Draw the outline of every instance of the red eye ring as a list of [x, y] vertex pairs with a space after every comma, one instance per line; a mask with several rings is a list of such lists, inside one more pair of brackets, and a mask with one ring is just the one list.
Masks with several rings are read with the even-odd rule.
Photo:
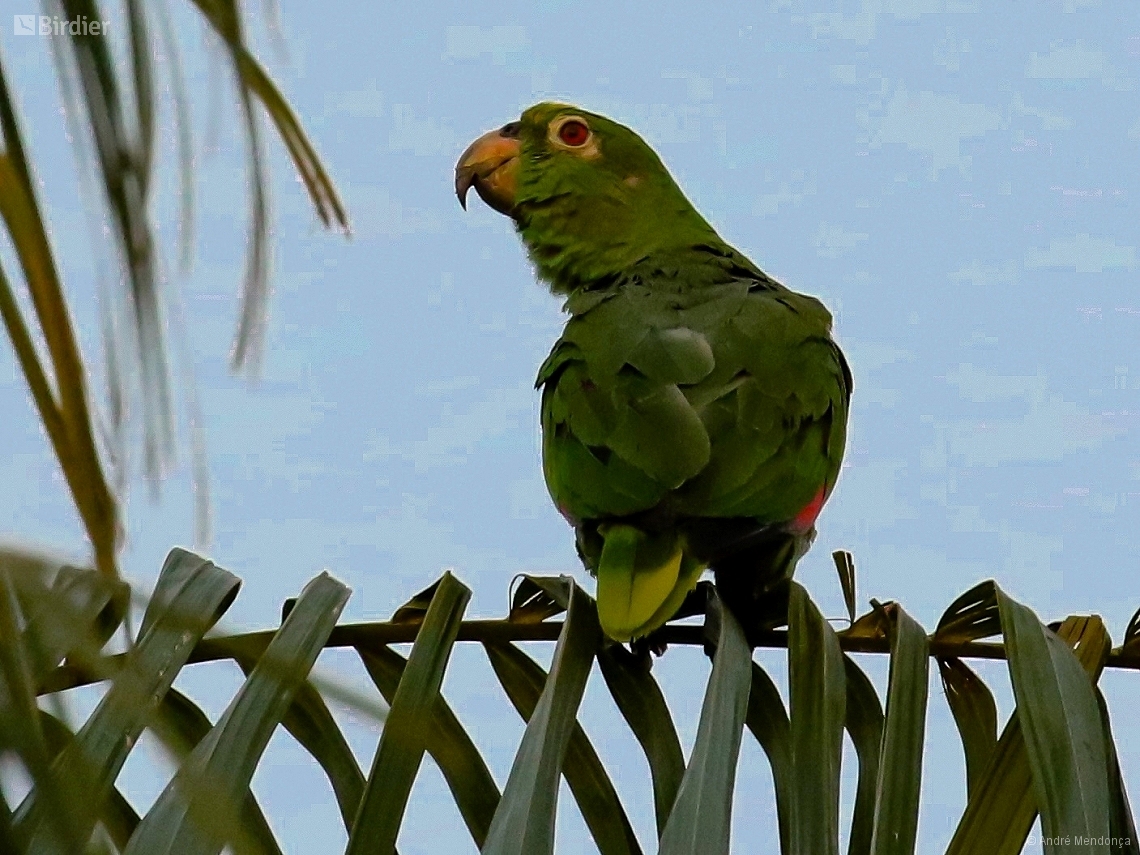
[[558, 136], [562, 143], [571, 147], [579, 147], [585, 144], [588, 140], [590, 136], [590, 130], [583, 121], [572, 119], [563, 123], [558, 130]]

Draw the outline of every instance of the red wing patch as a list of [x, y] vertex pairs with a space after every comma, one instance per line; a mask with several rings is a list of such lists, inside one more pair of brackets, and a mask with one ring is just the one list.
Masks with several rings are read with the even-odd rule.
[[789, 526], [791, 530], [798, 533], [805, 532], [811, 529], [819, 515], [827, 498], [826, 488], [822, 486], [813, 498], [792, 520]]

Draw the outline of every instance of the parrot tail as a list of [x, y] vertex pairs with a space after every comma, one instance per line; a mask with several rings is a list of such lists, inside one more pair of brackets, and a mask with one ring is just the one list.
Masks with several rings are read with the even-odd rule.
[[602, 629], [610, 639], [621, 642], [644, 636], [661, 626], [677, 611], [686, 596], [696, 584], [705, 565], [685, 554], [682, 538], [675, 533], [651, 534], [625, 522], [598, 525], [603, 544], [596, 569], [598, 614]]

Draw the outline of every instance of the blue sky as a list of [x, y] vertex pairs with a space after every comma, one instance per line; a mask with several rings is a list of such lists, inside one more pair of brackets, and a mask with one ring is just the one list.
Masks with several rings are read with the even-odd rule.
[[[509, 222], [476, 202], [465, 215], [453, 199], [452, 166], [467, 142], [539, 100], [562, 99], [610, 115], [642, 132], [722, 236], [791, 287], [819, 296], [831, 309], [856, 378], [847, 463], [798, 576], [832, 617], [844, 612], [828, 553], [842, 546], [855, 554], [862, 598], [897, 599], [930, 630], [955, 595], [989, 576], [1048, 620], [1086, 611], [1103, 615], [1117, 643], [1140, 598], [1140, 291], [1137, 287], [1140, 24], [1131, 3], [1054, 0], [1033, 5], [901, 0], [846, 2], [826, 10], [799, 2], [715, 5], [602, 3], [430, 4], [417, 11], [333, 0], [283, 4], [281, 41], [269, 36], [255, 3], [248, 21], [260, 53], [296, 107], [350, 206], [352, 240], [322, 233], [278, 143], [271, 142], [275, 212], [274, 290], [262, 377], [256, 386], [226, 374], [245, 230], [243, 153], [226, 80], [192, 13], [179, 7], [173, 19], [191, 81], [200, 181], [195, 268], [176, 280], [210, 448], [215, 534], [207, 552], [246, 580], [231, 625], [266, 626], [309, 576], [326, 567], [354, 588], [346, 619], [382, 618], [449, 566], [476, 591], [470, 614], [501, 615], [516, 572], [580, 572], [569, 530], [550, 504], [540, 477], [534, 374], [563, 324], [558, 301], [536, 284]], [[92, 246], [100, 225], [82, 204], [45, 38], [16, 36], [5, 23], [0, 44], [10, 66], [86, 353], [100, 358], [95, 289], [112, 267]], [[10, 450], [0, 461], [0, 533], [82, 555], [82, 535], [8, 349], [0, 347], [0, 418]], [[285, 737], [277, 739], [256, 785], [286, 845], [296, 851], [336, 851], [341, 834], [329, 788]], [[194, 541], [186, 447], [156, 506], [136, 474], [131, 486], [126, 572], [146, 586], [170, 546]], [[445, 687], [503, 782], [521, 729], [477, 651], [462, 651]], [[960, 755], [939, 686], [933, 684], [921, 851], [944, 848], [965, 796]], [[652, 814], [645, 764], [596, 680], [582, 713], [646, 842]], [[474, 851], [431, 763], [424, 764], [401, 852]], [[759, 750], [747, 742], [737, 806], [735, 851], [775, 851], [770, 784]], [[707, 666], [696, 651], [670, 651], [657, 668], [691, 741]], [[560, 852], [591, 851], [577, 809], [568, 800], [559, 814]], [[176, 274], [176, 202], [169, 194], [155, 204], [169, 269]], [[1119, 722], [1140, 697], [1133, 673], [1103, 679]], [[216, 673], [196, 668], [186, 683], [215, 715], [227, 700], [209, 685]], [[1135, 790], [1140, 779], [1140, 739], [1121, 735], [1122, 762]], [[360, 722], [351, 729], [366, 768], [375, 742], [374, 729]], [[134, 760], [126, 775], [141, 799], [156, 785]], [[163, 189], [173, 190], [173, 135], [165, 132]], [[346, 656], [324, 663], [359, 680]]]

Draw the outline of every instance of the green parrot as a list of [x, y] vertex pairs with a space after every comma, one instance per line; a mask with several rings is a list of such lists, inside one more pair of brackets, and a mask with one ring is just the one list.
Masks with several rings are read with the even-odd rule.
[[539, 103], [516, 120], [479, 138], [462, 154], [456, 169], [456, 190], [462, 204], [472, 186], [489, 206], [513, 219], [540, 279], [565, 300], [569, 321], [540, 370], [543, 471], [553, 503], [574, 528], [580, 559], [597, 580], [597, 604], [602, 629], [615, 642], [646, 637], [674, 615], [705, 569], [712, 569], [719, 593], [748, 628], [779, 623], [786, 614], [787, 582], [815, 535], [815, 520], [837, 481], [845, 444], [852, 375], [831, 334], [831, 315], [817, 299], [788, 290], [725, 242], [688, 201], [653, 150], [634, 131], [605, 117], [562, 103]]

